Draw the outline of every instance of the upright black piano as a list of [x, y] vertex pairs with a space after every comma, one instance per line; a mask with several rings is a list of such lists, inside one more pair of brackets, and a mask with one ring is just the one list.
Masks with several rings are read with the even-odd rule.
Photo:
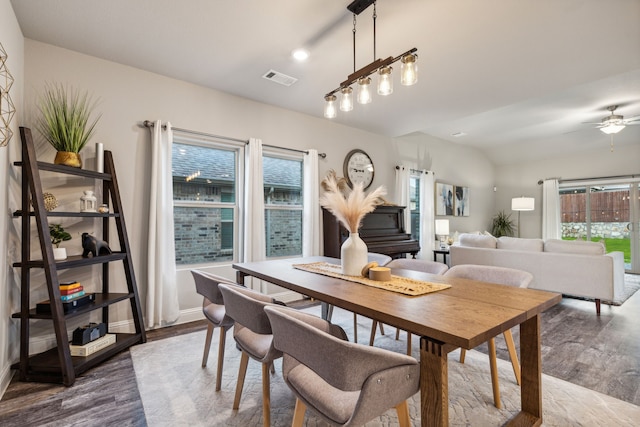
[[[420, 248], [418, 241], [411, 238], [410, 234], [405, 232], [404, 215], [404, 206], [398, 206], [378, 205], [375, 210], [364, 217], [359, 233], [361, 238], [367, 245], [369, 252], [385, 254], [395, 259], [403, 257], [407, 254], [411, 254], [414, 259]], [[341, 245], [348, 238], [349, 233], [328, 210], [323, 210], [324, 255], [329, 257], [340, 258]]]

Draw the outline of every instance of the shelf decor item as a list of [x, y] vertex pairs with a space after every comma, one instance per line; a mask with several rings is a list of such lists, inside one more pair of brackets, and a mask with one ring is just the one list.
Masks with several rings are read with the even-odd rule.
[[81, 202], [81, 212], [97, 212], [97, 199], [92, 190], [85, 190], [80, 198]]
[[60, 248], [59, 246], [61, 242], [71, 240], [72, 236], [67, 232], [64, 229], [60, 224], [50, 224], [49, 227], [51, 242], [55, 247], [53, 250], [55, 260], [62, 260], [67, 259], [66, 248]]
[[48, 84], [39, 102], [40, 116], [36, 123], [36, 127], [43, 136], [57, 151], [54, 163], [80, 168], [82, 167], [82, 161], [79, 153], [93, 135], [100, 116], [90, 120], [95, 104], [91, 99], [87, 92], [81, 94], [77, 91], [68, 91], [66, 87], [58, 84]]
[[334, 215], [350, 233], [349, 237], [343, 243], [341, 249], [341, 258], [342, 274], [352, 276], [360, 276], [363, 267], [368, 263], [368, 248], [358, 233], [362, 220], [366, 214], [373, 211], [377, 205], [384, 203], [382, 198], [386, 193], [385, 187], [381, 186], [366, 195], [363, 189], [364, 184], [360, 182], [354, 183], [353, 190], [349, 188], [344, 178], [337, 179], [335, 171], [330, 171], [321, 184], [324, 192], [320, 199], [320, 204]]

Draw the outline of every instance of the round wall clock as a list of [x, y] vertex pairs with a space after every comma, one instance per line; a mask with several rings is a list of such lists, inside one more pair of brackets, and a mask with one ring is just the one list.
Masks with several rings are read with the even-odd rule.
[[343, 171], [348, 184], [352, 189], [354, 184], [359, 182], [362, 183], [365, 190], [371, 185], [374, 177], [374, 165], [369, 155], [361, 149], [354, 149], [348, 153], [344, 160]]

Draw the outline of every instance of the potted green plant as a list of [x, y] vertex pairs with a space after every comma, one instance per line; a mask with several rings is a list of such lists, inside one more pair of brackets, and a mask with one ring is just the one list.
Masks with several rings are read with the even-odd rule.
[[40, 115], [36, 123], [36, 128], [43, 136], [57, 151], [54, 163], [80, 168], [82, 164], [79, 153], [93, 135], [100, 116], [91, 121], [90, 117], [95, 106], [87, 92], [81, 94], [77, 91], [69, 91], [64, 86], [57, 84], [48, 84], [39, 102]]
[[50, 224], [49, 226], [51, 243], [56, 246], [53, 250], [55, 260], [62, 260], [67, 258], [66, 248], [60, 248], [59, 246], [61, 242], [71, 240], [72, 236], [67, 232], [64, 229], [60, 224]]
[[513, 236], [515, 229], [514, 223], [511, 219], [511, 214], [507, 214], [503, 211], [499, 211], [492, 219], [491, 234], [496, 237], [507, 236]]

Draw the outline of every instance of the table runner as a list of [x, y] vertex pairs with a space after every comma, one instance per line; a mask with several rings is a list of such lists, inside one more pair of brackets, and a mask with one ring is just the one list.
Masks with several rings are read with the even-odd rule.
[[315, 262], [306, 264], [293, 264], [293, 267], [305, 271], [324, 275], [378, 288], [413, 296], [421, 295], [446, 289], [452, 285], [429, 282], [393, 275], [390, 281], [375, 281], [362, 276], [350, 276], [341, 274], [341, 265], [332, 264], [325, 262]]

